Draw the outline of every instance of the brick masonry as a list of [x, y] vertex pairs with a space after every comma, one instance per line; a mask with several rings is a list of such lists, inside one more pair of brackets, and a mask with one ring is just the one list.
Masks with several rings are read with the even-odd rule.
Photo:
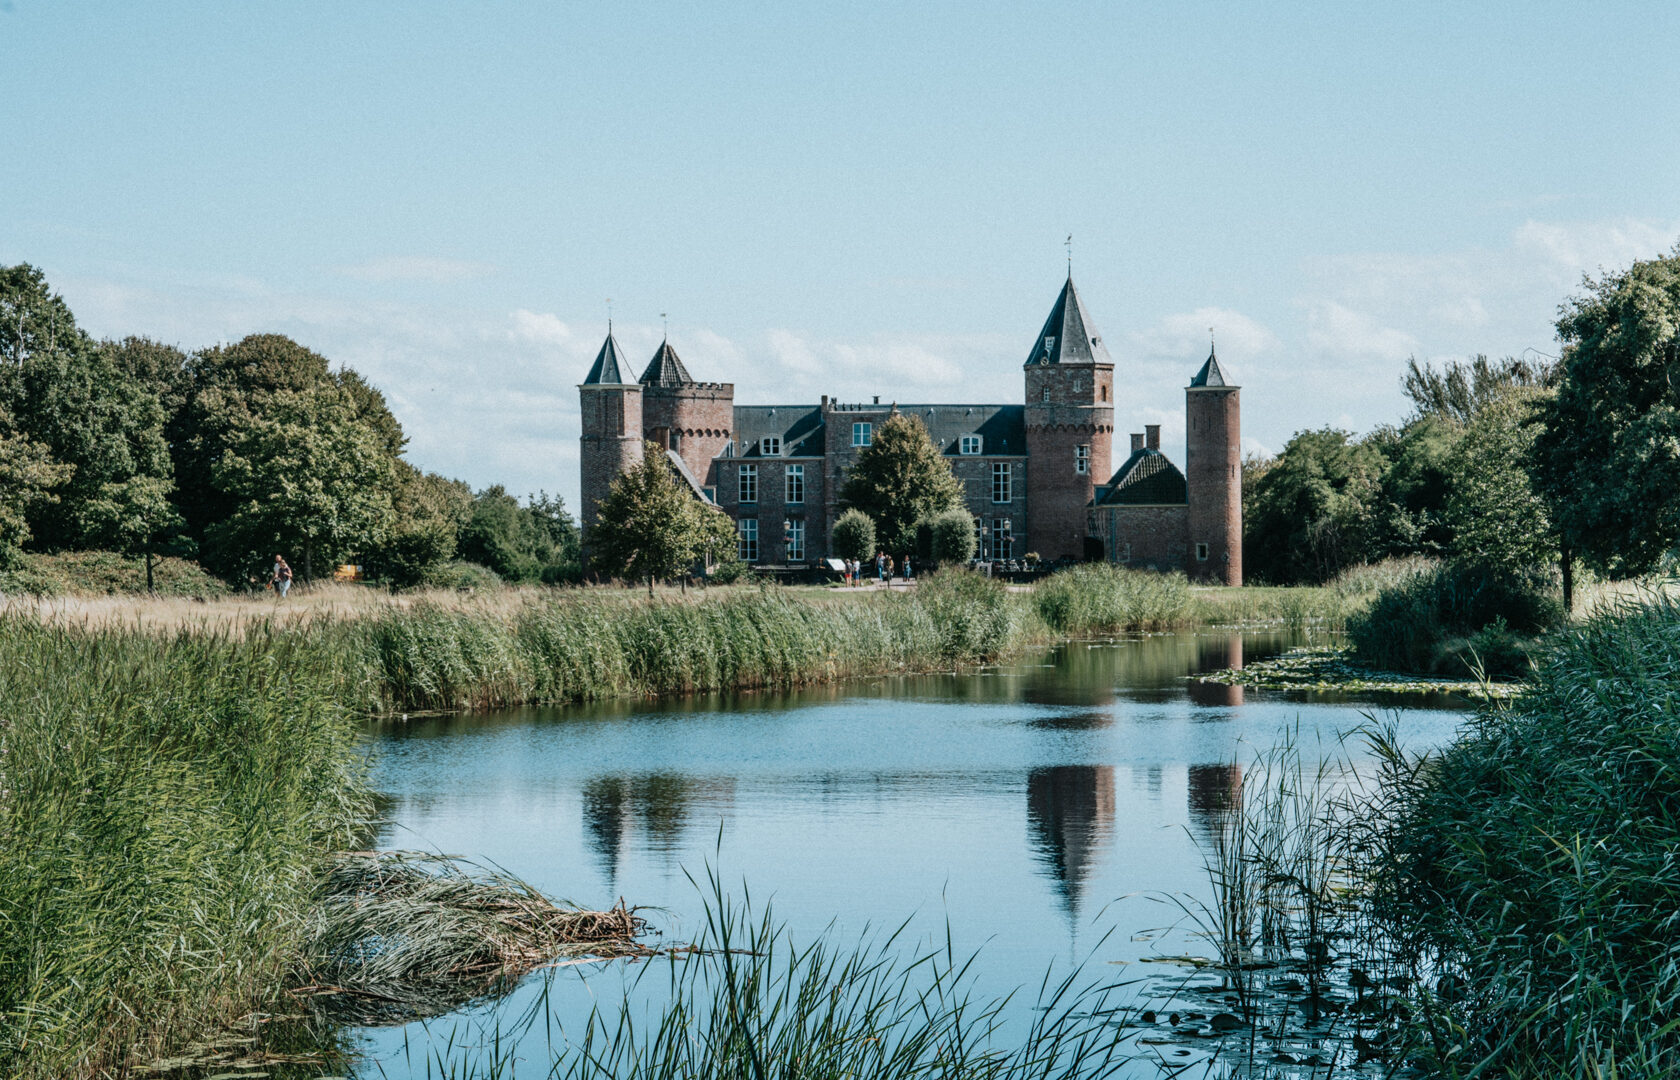
[[1240, 390], [1235, 387], [1191, 387], [1186, 390], [1187, 434], [1186, 475], [1190, 493], [1189, 503], [1186, 571], [1192, 580], [1229, 585], [1242, 584], [1242, 519], [1240, 437]]
[[[1088, 527], [1087, 510], [1100, 477], [1106, 479], [1112, 472], [1111, 442], [1114, 429], [1112, 395], [1113, 365], [1099, 364], [1028, 365], [1025, 372], [1027, 460], [1027, 480], [1033, 503], [1027, 531], [1027, 549], [1044, 559], [1083, 558]], [[1078, 470], [1078, 448], [1085, 447], [1090, 457], [1083, 473]]]

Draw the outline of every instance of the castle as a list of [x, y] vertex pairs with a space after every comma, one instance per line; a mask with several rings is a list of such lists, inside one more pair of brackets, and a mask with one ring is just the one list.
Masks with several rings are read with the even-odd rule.
[[1128, 566], [1184, 571], [1193, 581], [1241, 585], [1240, 388], [1227, 383], [1213, 351], [1186, 389], [1186, 469], [1182, 473], [1161, 451], [1158, 424], [1132, 436], [1130, 456], [1112, 473], [1114, 365], [1069, 275], [1024, 365], [1025, 404], [844, 404], [825, 395], [817, 405], [737, 406], [733, 384], [694, 381], [667, 339], [635, 380], [610, 329], [581, 390], [581, 514], [585, 560], [598, 505], [619, 473], [642, 462], [646, 441], [661, 446], [672, 469], [697, 496], [718, 506], [736, 522], [740, 557], [751, 563], [801, 564], [829, 555], [828, 532], [839, 513], [838, 494], [846, 470], [880, 424], [895, 412], [918, 417], [963, 484], [981, 558], [1103, 559]]

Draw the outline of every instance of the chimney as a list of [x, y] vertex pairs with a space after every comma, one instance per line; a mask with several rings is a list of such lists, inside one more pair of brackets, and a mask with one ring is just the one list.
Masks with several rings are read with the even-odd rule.
[[1145, 426], [1147, 448], [1153, 450], [1159, 450], [1160, 446], [1160, 432], [1161, 426], [1158, 424]]
[[829, 399], [827, 394], [823, 394], [821, 397], [821, 406], [823, 411], [827, 411]]
[[1136, 453], [1144, 448], [1145, 436], [1141, 433], [1135, 433], [1130, 435], [1131, 443], [1131, 452]]
[[879, 406], [879, 395], [873, 395], [873, 404]]

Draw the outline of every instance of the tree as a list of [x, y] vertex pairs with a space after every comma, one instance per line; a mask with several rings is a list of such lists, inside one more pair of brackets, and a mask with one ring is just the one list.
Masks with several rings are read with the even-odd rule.
[[1446, 364], [1440, 370], [1411, 358], [1402, 381], [1403, 390], [1413, 402], [1420, 417], [1436, 416], [1461, 425], [1471, 423], [1481, 408], [1500, 401], [1509, 388], [1544, 388], [1556, 385], [1558, 367], [1552, 362], [1509, 357], [1491, 362], [1484, 353], [1465, 361]]
[[1324, 582], [1346, 567], [1373, 558], [1373, 512], [1388, 462], [1376, 446], [1356, 440], [1349, 432], [1329, 429], [1298, 432], [1255, 484], [1251, 498], [1245, 493], [1244, 564], [1257, 576], [1274, 583]]
[[1634, 263], [1625, 271], [1586, 281], [1584, 294], [1571, 299], [1563, 308], [1556, 328], [1564, 346], [1556, 396], [1540, 411], [1543, 429], [1536, 441], [1533, 458], [1536, 485], [1559, 532], [1566, 578], [1570, 556], [1577, 553], [1588, 565], [1617, 578], [1651, 571], [1680, 541], [1680, 249], [1668, 256]]
[[1540, 429], [1534, 420], [1549, 392], [1534, 388], [1507, 388], [1481, 404], [1450, 459], [1451, 490], [1445, 514], [1454, 536], [1453, 555], [1460, 560], [1521, 575], [1548, 565], [1557, 555], [1555, 535], [1544, 502], [1533, 485], [1528, 467]]
[[958, 509], [947, 511], [937, 515], [927, 521], [930, 537], [930, 552], [932, 559], [941, 564], [960, 564], [968, 561], [974, 556], [976, 544], [974, 517], [965, 510]]
[[483, 564], [507, 580], [525, 582], [565, 580], [575, 575], [579, 558], [577, 527], [561, 500], [541, 492], [529, 497], [524, 507], [499, 484], [480, 492], [472, 501], [469, 520], [461, 531], [460, 549], [462, 557]]
[[53, 490], [67, 479], [71, 471], [68, 467], [53, 462], [47, 448], [10, 429], [10, 419], [4, 408], [0, 405], [0, 566], [10, 564], [17, 556], [23, 544], [30, 538], [29, 517], [38, 504], [54, 500]]
[[876, 531], [874, 521], [861, 510], [849, 509], [839, 515], [831, 531], [831, 545], [837, 556], [844, 559], [862, 562], [873, 558], [878, 549], [876, 545]]
[[860, 451], [840, 490], [841, 507], [859, 509], [875, 521], [881, 546], [894, 553], [908, 552], [914, 548], [916, 523], [964, 505], [963, 487], [917, 417], [894, 413], [874, 431], [872, 444]]
[[460, 534], [472, 514], [473, 494], [465, 483], [422, 472], [405, 462], [398, 462], [400, 479], [394, 495], [394, 522], [384, 543], [365, 558], [369, 573], [402, 587], [424, 582], [429, 571], [456, 556]]
[[672, 578], [703, 560], [709, 552], [726, 550], [735, 544], [735, 526], [724, 513], [702, 501], [678, 481], [661, 447], [647, 442], [642, 463], [618, 477], [598, 507], [596, 524], [591, 534], [590, 560], [594, 571], [631, 580], [648, 580], [650, 592], [654, 581]]

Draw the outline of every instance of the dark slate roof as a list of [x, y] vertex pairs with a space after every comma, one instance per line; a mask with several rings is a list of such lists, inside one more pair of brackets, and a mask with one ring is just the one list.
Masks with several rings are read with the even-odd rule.
[[667, 340], [658, 348], [638, 381], [644, 386], [677, 387], [693, 385], [694, 381]]
[[1174, 505], [1187, 504], [1187, 482], [1181, 471], [1158, 450], [1142, 449], [1133, 453], [1104, 488], [1106, 492], [1097, 498], [1096, 504], [1101, 506], [1146, 504], [1155, 505]]
[[943, 454], [960, 457], [960, 436], [972, 434], [982, 435], [982, 455], [1022, 455], [1026, 453], [1024, 406], [991, 404], [955, 405], [900, 405], [899, 412], [918, 417], [928, 430], [931, 438]]
[[781, 438], [781, 456], [822, 456], [824, 452], [824, 422], [821, 407], [813, 405], [737, 406], [733, 409], [734, 432], [733, 457], [761, 458], [761, 439], [767, 435]]
[[1111, 364], [1112, 360], [1078, 294], [1070, 275], [1036, 341], [1024, 366], [1053, 363], [1068, 364]]
[[1210, 348], [1210, 354], [1203, 366], [1191, 382], [1190, 387], [1195, 388], [1215, 388], [1231, 386], [1226, 380], [1213, 350]]
[[667, 461], [679, 478], [685, 483], [692, 493], [710, 505], [712, 501], [705, 493], [704, 487], [691, 472], [684, 461], [676, 451], [665, 449]]
[[621, 372], [628, 365], [621, 365], [620, 358], [622, 353], [609, 327], [609, 332], [583, 384], [625, 385], [626, 381]]

